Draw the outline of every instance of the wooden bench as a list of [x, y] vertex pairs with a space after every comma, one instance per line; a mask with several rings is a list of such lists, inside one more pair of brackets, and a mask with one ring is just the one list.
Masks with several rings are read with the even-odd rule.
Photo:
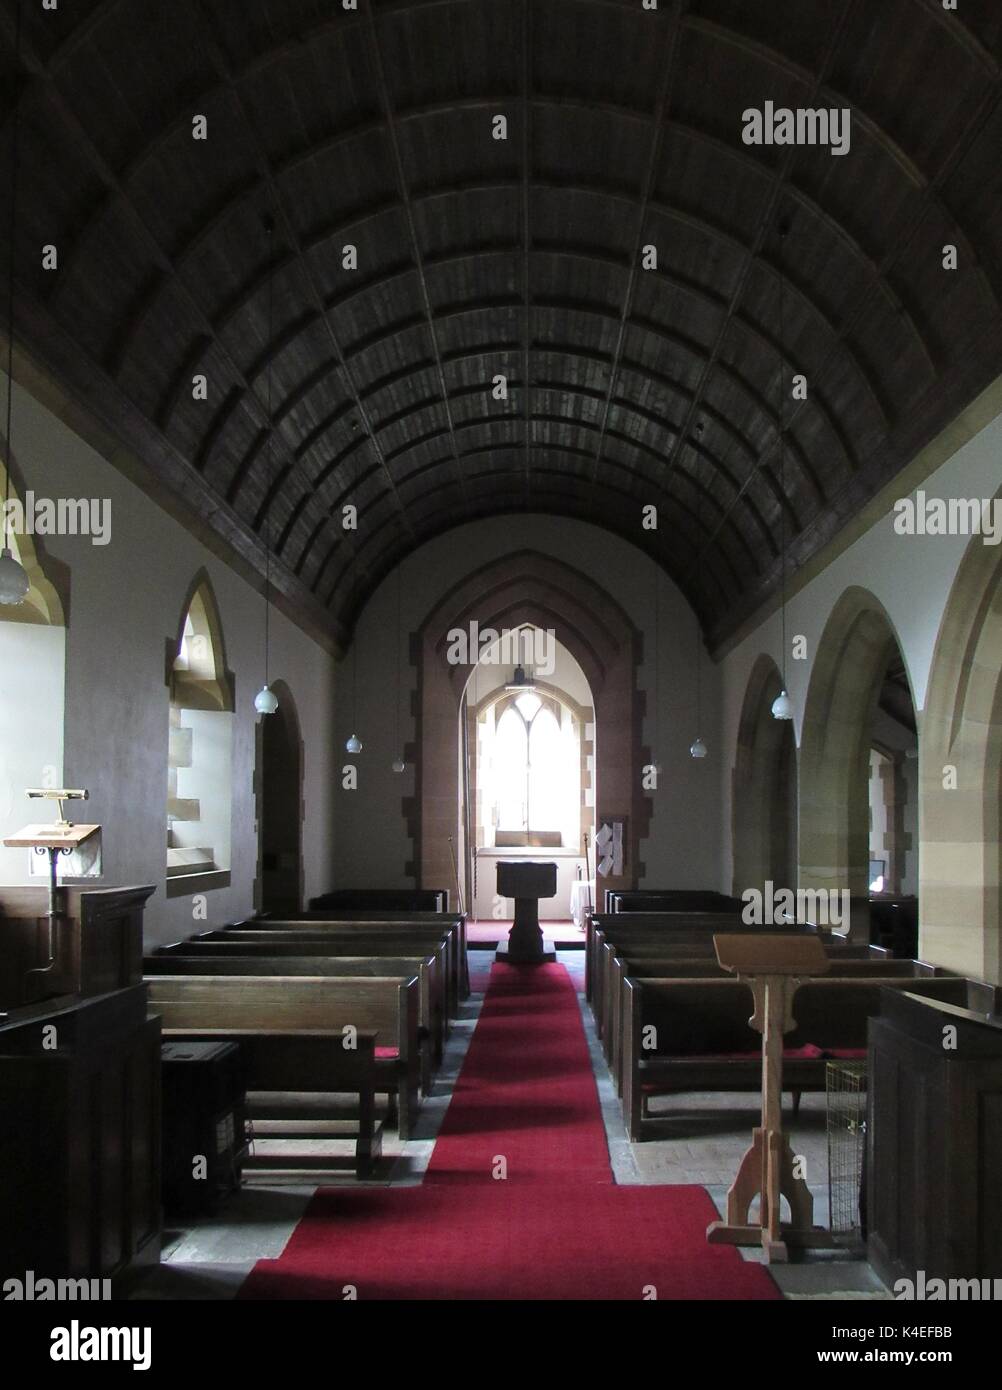
[[[668, 964], [677, 960], [705, 961], [707, 968], [706, 973], [712, 976], [720, 973], [713, 947], [713, 936], [729, 932], [685, 932], [673, 934], [670, 938], [659, 932], [653, 936], [632, 929], [626, 932], [610, 931], [596, 931], [593, 949], [594, 971], [591, 1005], [598, 1035], [604, 1038], [610, 1010], [616, 1007], [616, 990], [609, 976], [610, 963], [621, 955], [638, 962], [648, 958]], [[841, 937], [819, 932], [827, 954], [841, 962], [880, 965], [890, 957], [882, 949], [847, 944]], [[637, 969], [632, 973], [651, 974], [661, 973], [660, 967], [655, 970]], [[675, 971], [667, 967], [663, 972], [671, 976]]]
[[448, 890], [390, 889], [343, 889], [330, 891], [310, 900], [309, 906], [311, 910], [326, 911], [335, 909], [352, 911], [357, 910], [395, 911], [408, 912], [419, 911], [448, 912], [449, 898]]
[[[607, 942], [602, 946], [606, 959], [603, 972], [605, 983], [602, 1041], [604, 1051], [618, 1094], [622, 1094], [622, 983], [627, 974], [651, 979], [702, 978], [730, 978], [727, 972], [714, 961], [703, 958], [674, 958], [657, 954], [654, 948], [623, 948]], [[832, 967], [841, 978], [917, 979], [950, 976], [956, 973], [918, 961], [875, 959], [843, 959], [837, 949], [828, 953], [836, 957], [838, 963]]]
[[321, 928], [340, 928], [362, 932], [369, 928], [373, 934], [391, 931], [411, 932], [423, 929], [428, 932], [440, 931], [449, 935], [453, 969], [456, 980], [456, 1000], [468, 998], [470, 993], [467, 951], [466, 920], [463, 914], [436, 913], [346, 912], [333, 911], [328, 913], [305, 913], [293, 918], [287, 916], [254, 918], [232, 924], [235, 929], [272, 928], [294, 930]]
[[[256, 920], [202, 933], [192, 939], [196, 941], [257, 941], [280, 940], [303, 943], [319, 943], [318, 955], [328, 953], [327, 943], [339, 945], [336, 953], [359, 955], [381, 954], [387, 948], [391, 954], [402, 955], [435, 949], [439, 943], [445, 942], [450, 1018], [458, 1014], [460, 1001], [468, 992], [465, 948], [455, 929], [449, 924], [432, 926], [369, 922], [282, 921]], [[356, 947], [345, 952], [340, 946], [357, 942]]]
[[625, 912], [704, 911], [727, 912], [740, 912], [744, 906], [744, 900], [710, 890], [646, 890], [607, 890], [605, 900], [605, 912], [615, 914]]
[[[150, 1007], [162, 1017], [164, 1030], [178, 1036], [225, 1035], [238, 1030], [243, 1035], [319, 1031], [334, 1041], [336, 1049], [346, 1050], [346, 1029], [375, 1034], [376, 1091], [396, 1098], [400, 1139], [409, 1139], [417, 1111], [420, 1074], [419, 1017], [419, 982], [416, 974], [405, 982], [398, 977], [338, 978], [275, 976], [270, 977], [177, 975], [151, 976], [148, 981]], [[300, 1092], [317, 1091], [319, 1078], [305, 1072], [288, 1080], [287, 1089]]]
[[[383, 1084], [376, 1063], [376, 1033], [359, 1031], [355, 1051], [344, 1050], [342, 1033], [326, 1029], [193, 1028], [163, 1028], [164, 1040], [238, 1043], [246, 1092], [245, 1116], [261, 1127], [260, 1138], [272, 1137], [272, 1121], [284, 1122], [307, 1114], [320, 1125], [317, 1137], [354, 1139], [354, 1173], [360, 1178], [371, 1176], [382, 1149], [382, 1123], [378, 1116], [376, 1097]], [[287, 1159], [251, 1155], [244, 1159], [244, 1167], [264, 1168], [329, 1166], [329, 1160], [311, 1163], [306, 1155]], [[345, 1106], [344, 1096], [357, 1096], [357, 1104]], [[296, 1110], [296, 1102], [309, 1108]]]
[[147, 957], [143, 965], [147, 976], [158, 975], [294, 976], [349, 978], [370, 976], [410, 978], [417, 974], [420, 988], [419, 1034], [421, 1045], [421, 1090], [424, 1097], [430, 1093], [433, 1071], [441, 1065], [446, 1031], [446, 983], [443, 967], [444, 946], [437, 954], [403, 957], [388, 956], [370, 957], [287, 954], [298, 949], [299, 942], [283, 948], [281, 943], [265, 945], [266, 955], [256, 943], [237, 943], [245, 948], [245, 954], [227, 953], [226, 943], [220, 943], [218, 950], [192, 955], [174, 952]]
[[[753, 1007], [750, 986], [737, 979], [649, 979], [627, 975], [623, 981], [622, 1062], [624, 1120], [631, 1140], [643, 1140], [647, 1100], [653, 1095], [702, 1091], [758, 1091], [761, 1084], [761, 1043], [748, 1022]], [[1000, 990], [996, 987], [958, 977], [932, 978], [853, 979], [828, 976], [803, 982], [794, 998], [793, 1009], [798, 1027], [784, 1038], [784, 1089], [794, 1092], [825, 1090], [827, 1059], [865, 1056], [868, 1019], [880, 1012], [881, 989], [900, 989], [989, 1013], [997, 1011]], [[645, 1027], [654, 1029], [655, 1049], [645, 1047]]]
[[[699, 913], [671, 914], [611, 914], [594, 916], [588, 925], [586, 948], [586, 996], [594, 1005], [596, 998], [601, 998], [602, 983], [599, 977], [602, 969], [601, 943], [609, 940], [625, 945], [648, 943], [661, 948], [666, 952], [694, 956], [704, 955], [715, 960], [712, 941], [716, 933], [754, 931], [732, 914]], [[878, 948], [850, 944], [838, 934], [822, 930], [817, 932], [827, 949], [838, 949], [844, 958], [884, 958], [888, 954]], [[786, 928], [758, 928], [763, 931], [813, 931], [813, 928], [791, 926]]]
[[731, 912], [689, 911], [668, 911], [670, 912], [592, 913], [586, 919], [585, 993], [588, 1000], [592, 998], [596, 960], [596, 934], [600, 932], [621, 934], [631, 930], [639, 934], [665, 940], [679, 940], [684, 933], [704, 935], [710, 940], [715, 931], [749, 929]]

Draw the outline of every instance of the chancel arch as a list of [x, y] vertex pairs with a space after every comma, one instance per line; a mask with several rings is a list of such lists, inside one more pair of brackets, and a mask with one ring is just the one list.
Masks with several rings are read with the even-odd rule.
[[772, 658], [762, 653], [752, 668], [741, 713], [732, 779], [733, 894], [739, 895], [749, 888], [761, 889], [768, 880], [778, 887], [797, 889], [797, 752], [791, 720], [775, 720], [770, 708], [782, 689], [781, 676]]
[[900, 645], [890, 620], [880, 601], [864, 587], [851, 586], [843, 593], [830, 614], [820, 640], [808, 687], [800, 748], [799, 808], [799, 875], [801, 888], [851, 894], [853, 934], [864, 935], [869, 931], [870, 760], [875, 716], [889, 669], [900, 656]]
[[1002, 795], [1002, 549], [973, 537], [954, 582], [937, 637], [921, 729], [920, 776], [921, 893], [920, 900], [920, 949], [927, 959], [996, 982], [1002, 981], [1002, 857], [999, 843]]
[[233, 783], [232, 778], [235, 713], [235, 682], [227, 666], [222, 624], [211, 581], [202, 570], [190, 587], [175, 637], [168, 642], [169, 742], [168, 746], [166, 875], [168, 897], [199, 892], [229, 885]]
[[486, 565], [459, 582], [428, 615], [420, 634], [418, 805], [420, 809], [418, 860], [423, 887], [455, 882], [449, 839], [458, 847], [463, 843], [463, 828], [458, 799], [462, 746], [460, 716], [471, 665], [449, 661], [450, 631], [512, 630], [527, 624], [554, 635], [580, 666], [594, 700], [595, 742], [596, 823], [623, 821], [627, 842], [622, 874], [605, 877], [602, 888], [633, 887], [638, 875], [637, 848], [650, 820], [650, 804], [641, 791], [640, 703], [637, 686], [639, 635], [628, 615], [595, 580], [562, 561], [534, 551], [523, 551]]

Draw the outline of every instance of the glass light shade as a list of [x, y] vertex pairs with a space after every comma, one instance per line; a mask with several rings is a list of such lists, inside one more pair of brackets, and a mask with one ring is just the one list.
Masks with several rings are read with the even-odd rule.
[[12, 606], [22, 603], [27, 595], [30, 586], [30, 582], [26, 572], [15, 558], [8, 547], [4, 547], [0, 554], [0, 604]]
[[267, 684], [266, 684], [256, 696], [254, 701], [256, 712], [265, 715], [272, 714], [277, 711], [279, 703], [277, 697]]
[[777, 696], [772, 705], [771, 710], [773, 718], [780, 720], [791, 720], [794, 716], [794, 709], [793, 704], [785, 689]]
[[406, 765], [404, 760], [398, 757], [392, 762], [391, 767], [393, 772], [399, 774], [404, 772]]
[[697, 737], [690, 747], [690, 755], [695, 759], [706, 758], [708, 749], [701, 737]]
[[345, 746], [348, 753], [356, 754], [362, 751], [363, 746], [361, 741], [354, 732], [348, 739]]

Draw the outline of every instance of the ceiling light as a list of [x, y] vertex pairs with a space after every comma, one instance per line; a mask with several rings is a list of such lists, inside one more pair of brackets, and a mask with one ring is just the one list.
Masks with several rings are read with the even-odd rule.
[[691, 746], [689, 751], [692, 758], [697, 759], [701, 759], [706, 757], [708, 752], [707, 746], [701, 737], [697, 737]]
[[512, 681], [504, 687], [507, 692], [533, 691], [535, 687], [532, 681], [527, 675], [523, 667], [519, 664], [515, 669], [513, 674]]
[[27, 573], [13, 556], [9, 547], [4, 547], [0, 554], [0, 605], [17, 605], [23, 602], [28, 592], [30, 585]]
[[772, 717], [778, 720], [792, 720], [794, 716], [794, 708], [792, 702], [785, 689], [774, 700], [771, 709]]
[[278, 698], [266, 683], [255, 697], [254, 703], [256, 711], [263, 715], [273, 714], [277, 711], [279, 704]]
[[354, 732], [346, 742], [345, 746], [348, 753], [356, 754], [362, 751], [363, 746], [361, 741]]

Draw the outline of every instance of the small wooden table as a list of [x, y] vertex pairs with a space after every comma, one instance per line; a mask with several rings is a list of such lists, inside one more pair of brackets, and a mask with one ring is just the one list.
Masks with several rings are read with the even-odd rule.
[[[783, 1035], [796, 1027], [791, 1003], [802, 978], [827, 974], [831, 964], [820, 939], [812, 935], [745, 933], [713, 936], [718, 963], [750, 985], [755, 1008], [749, 1025], [762, 1034], [762, 1117], [727, 1196], [727, 1220], [712, 1223], [707, 1229], [707, 1242], [762, 1246], [767, 1262], [786, 1262], [788, 1244], [807, 1247], [832, 1246], [831, 1233], [813, 1224], [813, 1198], [804, 1178], [795, 1172], [793, 1151], [782, 1129], [782, 1085]], [[781, 1224], [781, 1197], [787, 1197], [791, 1214], [790, 1224]], [[752, 1224], [748, 1213], [755, 1198], [759, 1198], [759, 1223]]]
[[523, 964], [552, 962], [556, 960], [556, 952], [545, 950], [538, 918], [538, 899], [555, 896], [557, 881], [557, 864], [531, 861], [500, 861], [497, 865], [497, 891], [501, 896], [515, 899], [515, 914], [506, 950], [497, 952], [496, 960], [510, 963]]

